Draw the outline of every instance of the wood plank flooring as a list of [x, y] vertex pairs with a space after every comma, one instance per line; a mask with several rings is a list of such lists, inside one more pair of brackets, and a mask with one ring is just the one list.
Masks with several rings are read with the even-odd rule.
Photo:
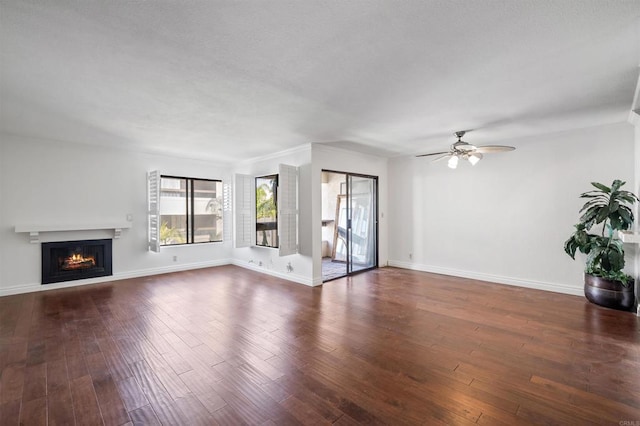
[[613, 424], [640, 424], [640, 319], [633, 314], [609, 310], [589, 304], [584, 298], [391, 268], [380, 269], [310, 288], [232, 266], [199, 270], [0, 298], [0, 425], [138, 425], [427, 424]]

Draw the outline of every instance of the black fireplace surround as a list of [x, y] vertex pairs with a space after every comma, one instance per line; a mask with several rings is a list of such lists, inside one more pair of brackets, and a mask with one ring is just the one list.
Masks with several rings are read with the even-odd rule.
[[112, 275], [112, 239], [101, 239], [99, 240], [89, 240], [42, 243], [42, 284], [46, 284]]

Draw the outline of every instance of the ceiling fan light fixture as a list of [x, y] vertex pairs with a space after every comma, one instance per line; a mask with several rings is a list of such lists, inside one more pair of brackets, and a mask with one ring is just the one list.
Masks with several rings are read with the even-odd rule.
[[468, 156], [468, 161], [472, 164], [470, 165], [475, 166], [482, 158], [482, 154], [477, 153], [473, 153]]
[[448, 163], [448, 167], [452, 169], [456, 169], [458, 164], [459, 159], [457, 155], [453, 155], [449, 158]]

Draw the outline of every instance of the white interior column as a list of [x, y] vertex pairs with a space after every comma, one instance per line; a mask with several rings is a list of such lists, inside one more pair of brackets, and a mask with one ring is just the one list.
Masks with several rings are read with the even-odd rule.
[[[639, 77], [635, 93], [632, 109], [629, 116], [629, 122], [634, 125], [635, 131], [635, 178], [633, 188], [635, 194], [640, 195], [640, 98], [640, 77]], [[637, 313], [640, 317], [640, 245], [635, 244], [632, 250], [634, 261], [635, 291], [637, 308]], [[637, 203], [636, 206], [634, 232], [640, 233], [640, 203]]]

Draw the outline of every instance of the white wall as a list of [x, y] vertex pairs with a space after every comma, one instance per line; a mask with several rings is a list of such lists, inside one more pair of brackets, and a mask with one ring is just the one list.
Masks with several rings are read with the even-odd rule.
[[444, 162], [433, 163], [427, 158], [404, 157], [390, 160], [389, 171], [390, 188], [389, 197], [389, 255], [391, 265], [582, 295], [584, 259], [574, 261], [563, 252], [563, 243], [570, 235], [583, 202], [578, 195], [590, 189], [590, 181], [609, 183], [616, 178], [629, 181], [628, 190], [634, 180], [634, 139], [632, 125], [621, 123], [503, 142], [517, 147], [516, 151], [486, 156], [475, 168], [465, 163], [451, 171]]
[[[636, 85], [634, 98], [628, 120], [634, 126], [635, 140], [635, 179], [633, 189], [636, 195], [640, 196], [640, 76]], [[636, 278], [635, 283], [636, 306], [638, 315], [640, 316], [640, 245], [634, 243], [633, 247], [626, 246], [625, 249], [629, 250], [633, 253], [635, 260], [634, 265], [635, 267], [634, 274]], [[640, 234], [640, 203], [638, 203], [636, 211], [635, 232]]]
[[[251, 160], [236, 166], [233, 172], [254, 176], [259, 176], [278, 173], [278, 164], [285, 164], [298, 167], [299, 175], [299, 254], [279, 257], [277, 249], [263, 247], [233, 248], [233, 264], [311, 286], [312, 282], [311, 204], [310, 190], [311, 184], [311, 145], [305, 145], [293, 149], [276, 153], [270, 156]], [[292, 267], [291, 271], [287, 268], [288, 264]]]
[[[279, 257], [276, 249], [257, 247], [233, 249], [233, 263], [237, 265], [308, 285], [318, 285], [322, 283], [321, 259], [322, 235], [322, 194], [321, 173], [322, 169], [379, 176], [379, 203], [381, 215], [385, 215], [387, 203], [387, 159], [316, 144], [309, 144], [259, 159], [254, 159], [238, 165], [234, 168], [234, 172], [254, 176], [277, 173], [278, 164], [287, 164], [299, 167], [299, 235], [300, 253], [295, 255]], [[381, 218], [379, 228], [379, 264], [384, 267], [387, 262], [387, 234], [386, 219]], [[287, 269], [288, 263], [293, 267], [293, 272]]]
[[[6, 191], [5, 187], [10, 183], [4, 172], [4, 164], [8, 155], [5, 146], [6, 146], [1, 134], [0, 135], [0, 236], [4, 226], [4, 220], [6, 204], [4, 195]], [[2, 242], [2, 238], [0, 237], [0, 296], [2, 296], [3, 282], [3, 277], [5, 269], [4, 262], [4, 254]]]
[[[633, 189], [636, 195], [640, 196], [640, 111], [637, 111], [635, 119], [635, 179]], [[635, 244], [634, 246], [630, 248], [628, 246], [624, 247], [631, 252], [635, 260], [634, 265], [635, 266], [634, 275], [636, 277], [635, 284], [635, 292], [638, 308], [637, 312], [640, 316], [640, 245]], [[638, 202], [636, 211], [635, 232], [640, 234], [640, 203]]]
[[369, 175], [378, 177], [379, 234], [378, 238], [379, 252], [379, 266], [386, 266], [388, 258], [388, 222], [387, 218], [388, 200], [388, 180], [387, 159], [319, 144], [312, 144], [312, 158], [311, 193], [312, 219], [313, 263], [313, 284], [317, 285], [322, 283], [322, 173], [322, 169], [340, 172], [345, 172]]
[[[0, 134], [0, 295], [40, 290], [40, 244], [29, 244], [27, 234], [15, 234], [14, 225], [124, 220], [128, 213], [134, 214], [133, 227], [123, 231], [122, 238], [114, 241], [114, 277], [47, 285], [51, 288], [231, 263], [309, 285], [321, 284], [322, 198], [321, 173], [322, 169], [379, 176], [379, 263], [488, 280], [582, 295], [582, 261], [572, 261], [561, 249], [570, 232], [583, 202], [577, 196], [589, 188], [589, 181], [611, 182], [615, 177], [635, 183], [636, 191], [640, 190], [640, 131], [635, 134], [630, 124], [617, 124], [510, 141], [518, 150], [486, 157], [475, 169], [463, 163], [455, 172], [442, 163], [431, 164], [428, 159], [406, 158], [386, 159], [317, 144], [305, 146], [234, 166], [233, 172], [257, 175], [275, 173], [280, 162], [300, 167], [300, 254], [279, 258], [276, 250], [259, 247], [233, 249], [231, 242], [164, 248], [160, 254], [147, 252], [146, 171], [157, 169], [166, 174], [231, 180], [231, 168], [206, 162], [76, 144], [22, 138]], [[108, 231], [85, 231], [81, 232], [42, 234], [42, 241], [112, 237]], [[290, 262], [294, 271], [286, 270]]]
[[[207, 162], [169, 157], [77, 144], [29, 139], [3, 134], [0, 138], [0, 295], [41, 290], [40, 244], [29, 244], [28, 234], [14, 233], [14, 226], [20, 224], [58, 224], [112, 221], [126, 222], [126, 214], [133, 214], [132, 229], [123, 230], [121, 238], [113, 241], [113, 277], [46, 285], [52, 288], [194, 268], [229, 263], [231, 254], [231, 242], [214, 243], [191, 246], [165, 247], [159, 254], [147, 252], [147, 215], [146, 172], [157, 168], [163, 174], [212, 179], [229, 179], [231, 175], [227, 168]], [[106, 231], [79, 231], [41, 234], [41, 241], [67, 240], [97, 238], [111, 238], [114, 233]]]
[[[386, 160], [334, 148], [314, 148], [315, 159], [312, 165], [312, 146], [308, 145], [235, 165], [232, 172], [231, 167], [194, 160], [168, 157], [132, 151], [46, 140], [39, 140], [1, 134], [0, 178], [0, 295], [43, 290], [40, 281], [40, 244], [29, 244], [28, 234], [14, 232], [14, 226], [23, 224], [51, 225], [73, 223], [124, 222], [128, 213], [133, 215], [132, 229], [123, 230], [122, 237], [113, 242], [114, 276], [47, 285], [46, 289], [75, 286], [110, 280], [230, 263], [305, 284], [316, 285], [321, 283], [321, 168], [379, 176], [381, 214], [386, 211]], [[147, 252], [147, 233], [146, 172], [158, 169], [164, 174], [231, 181], [234, 172], [258, 176], [277, 172], [279, 163], [299, 166], [299, 234], [300, 254], [279, 258], [277, 250], [261, 247], [234, 249], [231, 241], [191, 246], [163, 247], [160, 254]], [[94, 238], [112, 238], [112, 232], [106, 230], [41, 233], [42, 242]], [[386, 265], [386, 219], [380, 218], [380, 266]]]

